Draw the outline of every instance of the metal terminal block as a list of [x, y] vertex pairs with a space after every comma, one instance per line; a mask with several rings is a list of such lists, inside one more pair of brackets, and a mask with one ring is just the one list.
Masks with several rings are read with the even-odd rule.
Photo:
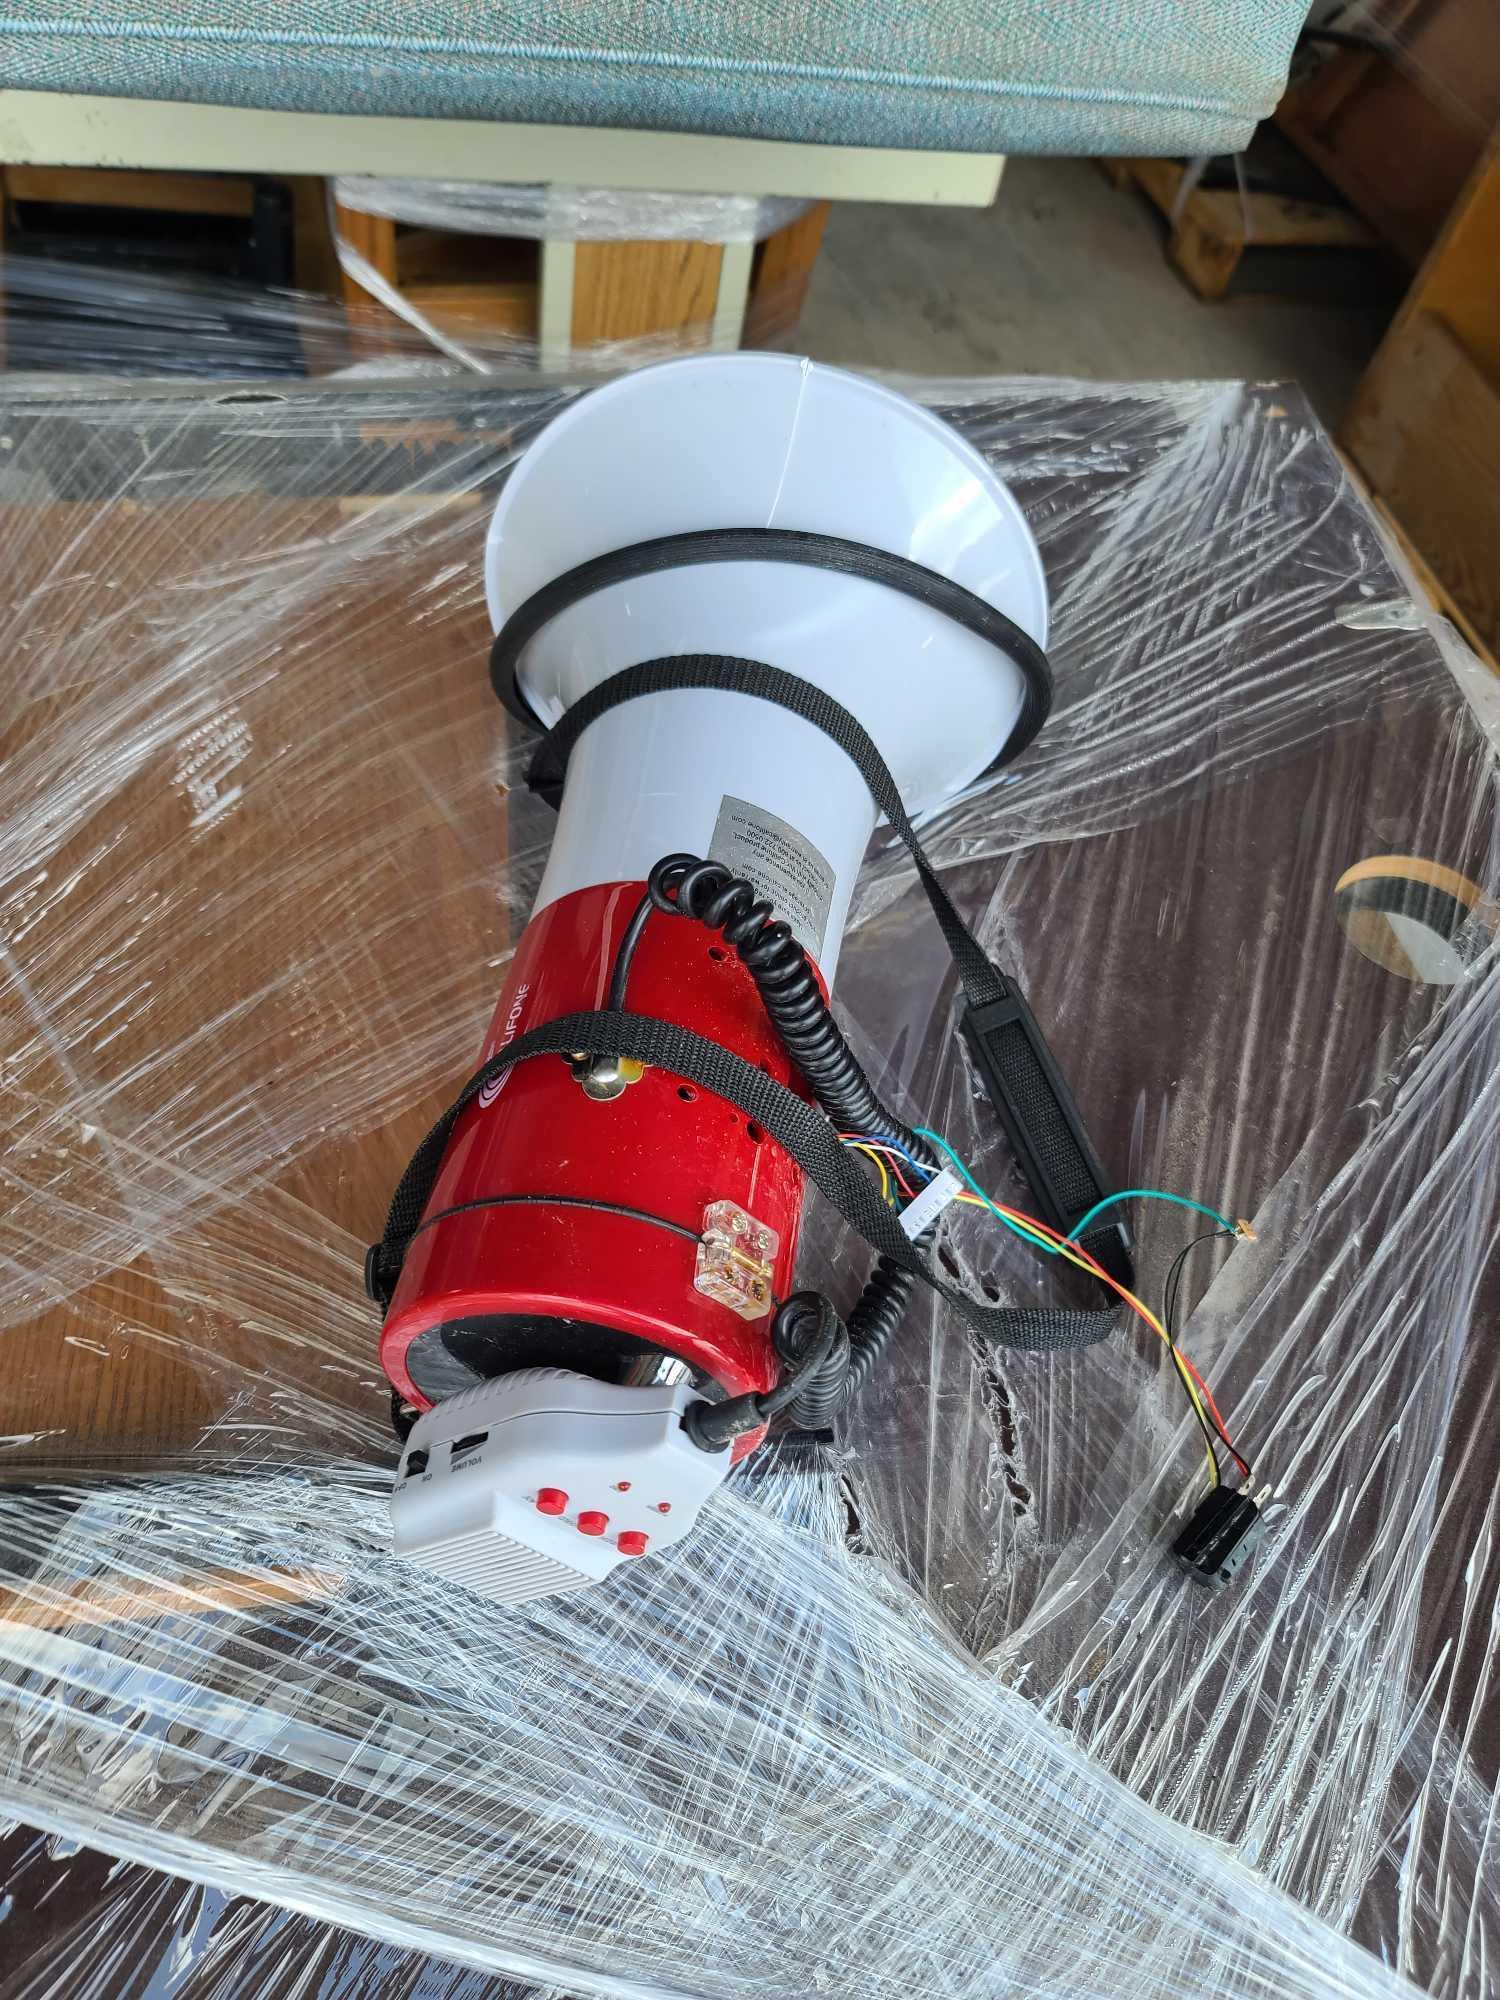
[[774, 1306], [773, 1269], [780, 1242], [779, 1234], [729, 1199], [713, 1202], [704, 1210], [702, 1239], [697, 1250], [694, 1289], [718, 1301], [749, 1321], [764, 1317]]

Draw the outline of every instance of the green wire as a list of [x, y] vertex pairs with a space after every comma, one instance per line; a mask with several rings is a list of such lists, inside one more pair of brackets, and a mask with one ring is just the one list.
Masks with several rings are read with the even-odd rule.
[[[1159, 1189], [1128, 1189], [1107, 1196], [1095, 1204], [1069, 1232], [1066, 1241], [1076, 1241], [1090, 1222], [1106, 1208], [1121, 1201], [1138, 1198], [1156, 1199], [1184, 1207], [1208, 1217], [1231, 1235], [1239, 1234], [1236, 1224], [1212, 1208], [1195, 1200]], [[944, 1153], [970, 1189], [1000, 1221], [1030, 1242], [1052, 1254], [1060, 1254], [1057, 1246], [1004, 1213], [987, 1194], [949, 1143], [938, 1133], [929, 1128], [915, 1127], [917, 1133], [937, 1146]]]
[[1165, 1201], [1196, 1212], [1212, 1220], [1230, 1234], [1238, 1234], [1237, 1225], [1212, 1208], [1192, 1199], [1158, 1189], [1142, 1188], [1125, 1190], [1108, 1195], [1094, 1205], [1068, 1233], [1069, 1240], [1076, 1240], [1094, 1217], [1113, 1204], [1130, 1199], [1143, 1198]]
[[920, 1136], [934, 1143], [947, 1157], [971, 1190], [990, 1211], [1008, 1228], [1032, 1244], [1052, 1254], [1060, 1254], [1057, 1246], [1005, 1214], [993, 1201], [979, 1184], [969, 1169], [947, 1141], [938, 1133], [928, 1128], [911, 1128]]

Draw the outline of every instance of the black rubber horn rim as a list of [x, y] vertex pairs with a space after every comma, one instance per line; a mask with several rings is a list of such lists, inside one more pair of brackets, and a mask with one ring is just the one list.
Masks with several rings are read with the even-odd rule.
[[517, 667], [524, 648], [546, 624], [576, 602], [616, 583], [680, 568], [723, 562], [771, 561], [821, 569], [882, 584], [914, 599], [989, 643], [1023, 674], [1023, 704], [1008, 738], [983, 775], [1007, 766], [1031, 744], [1047, 719], [1053, 700], [1052, 676], [1045, 652], [1017, 623], [965, 587], [905, 557], [861, 543], [802, 531], [764, 528], [706, 530], [654, 538], [590, 559], [543, 586], [512, 613], [495, 637], [490, 654], [490, 677], [496, 695], [511, 716], [535, 731], [545, 727], [518, 686]]

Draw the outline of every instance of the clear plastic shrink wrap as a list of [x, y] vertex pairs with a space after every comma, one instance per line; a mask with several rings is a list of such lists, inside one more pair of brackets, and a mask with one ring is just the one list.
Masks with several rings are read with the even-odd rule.
[[[263, 394], [14, 386], [0, 432], [6, 573], [0, 908], [6, 1146], [0, 1232], [6, 1395], [0, 1502], [0, 1801], [31, 1828], [11, 1838], [2, 1994], [363, 1992], [488, 1997], [501, 1979], [576, 1994], [1243, 2000], [1495, 1992], [1496, 1201], [1500, 1002], [1496, 963], [1495, 686], [1418, 605], [1297, 394], [1280, 389], [985, 383], [924, 388], [1011, 482], [1039, 539], [1053, 595], [1057, 710], [1033, 751], [930, 828], [929, 846], [993, 953], [1022, 976], [1113, 1172], [1252, 1218], [1260, 1240], [1194, 1252], [1183, 1339], [1274, 1494], [1266, 1545], [1232, 1592], [1199, 1593], [1165, 1559], [1165, 1542], [1202, 1489], [1202, 1454], [1156, 1343], [1131, 1333], [1074, 1357], [992, 1355], [924, 1304], [835, 1451], [759, 1454], [683, 1547], [585, 1594], [505, 1611], [395, 1561], [384, 1507], [395, 1453], [358, 1264], [401, 1165], [474, 1057], [550, 836], [484, 678], [483, 531], [504, 468], [575, 388], [349, 382]], [[948, 968], [903, 854], [876, 840], [839, 972], [839, 1005], [875, 1072], [1000, 1190], [1014, 1173], [955, 1044]], [[1345, 870], [1384, 855], [1472, 884], [1463, 940], [1418, 965], [1335, 893]], [[1057, 1274], [967, 1209], [949, 1237], [969, 1278], [1019, 1302], [1057, 1296]], [[1160, 1208], [1139, 1214], [1141, 1288], [1154, 1301], [1192, 1221]], [[864, 1262], [815, 1211], [805, 1263], [850, 1290]]]
[[341, 175], [332, 184], [333, 197], [340, 206], [412, 224], [464, 233], [526, 238], [599, 241], [688, 240], [716, 243], [757, 242], [799, 218], [811, 203], [793, 198], [680, 193], [633, 189], [570, 188], [543, 184], [502, 183]]
[[[794, 198], [342, 175], [328, 183], [328, 213], [333, 246], [343, 273], [370, 300], [369, 308], [352, 308], [357, 340], [363, 318], [373, 339], [384, 345], [388, 332], [402, 349], [415, 337], [464, 366], [491, 373], [509, 366], [564, 366], [563, 360], [522, 333], [499, 331], [479, 303], [464, 297], [460, 275], [477, 276], [485, 256], [461, 251], [460, 238], [491, 237], [521, 242], [759, 244], [802, 218], [814, 204]], [[702, 318], [669, 332], [614, 339], [580, 338], [566, 365], [604, 371], [639, 365], [683, 346], [784, 344], [795, 330], [806, 285], [805, 269], [757, 282], [748, 320], [717, 327], [714, 303], [721, 277], [715, 270]], [[427, 287], [401, 288], [367, 254], [349, 212], [391, 219], [405, 229], [451, 237], [444, 265], [457, 284], [435, 301]]]
[[[3, 352], [8, 371], [79, 377], [183, 377], [202, 382], [290, 383], [306, 377], [359, 374], [386, 380], [442, 377], [463, 370], [533, 386], [563, 367], [578, 376], [602, 377], [733, 339], [716, 331], [712, 307], [686, 325], [614, 338], [579, 338], [562, 358], [545, 355], [536, 331], [508, 331], [460, 291], [439, 301], [424, 292], [416, 304], [382, 276], [356, 246], [341, 238], [334, 247], [362, 292], [342, 299], [314, 291], [278, 291], [216, 277], [103, 267], [32, 255], [6, 255]], [[745, 345], [785, 347], [793, 343], [807, 278], [804, 271], [756, 283], [738, 339]]]

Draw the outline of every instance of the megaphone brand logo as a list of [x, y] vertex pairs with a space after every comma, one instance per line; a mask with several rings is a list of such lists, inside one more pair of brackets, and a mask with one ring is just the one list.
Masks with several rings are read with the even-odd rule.
[[[523, 982], [518, 989], [507, 1015], [504, 1031], [496, 1047], [495, 1054], [507, 1046], [516, 1038], [524, 1011], [525, 1002], [530, 990], [529, 984]], [[481, 1109], [487, 1109], [498, 1097], [512, 1072], [507, 1069], [480, 1090], [477, 1100]]]

